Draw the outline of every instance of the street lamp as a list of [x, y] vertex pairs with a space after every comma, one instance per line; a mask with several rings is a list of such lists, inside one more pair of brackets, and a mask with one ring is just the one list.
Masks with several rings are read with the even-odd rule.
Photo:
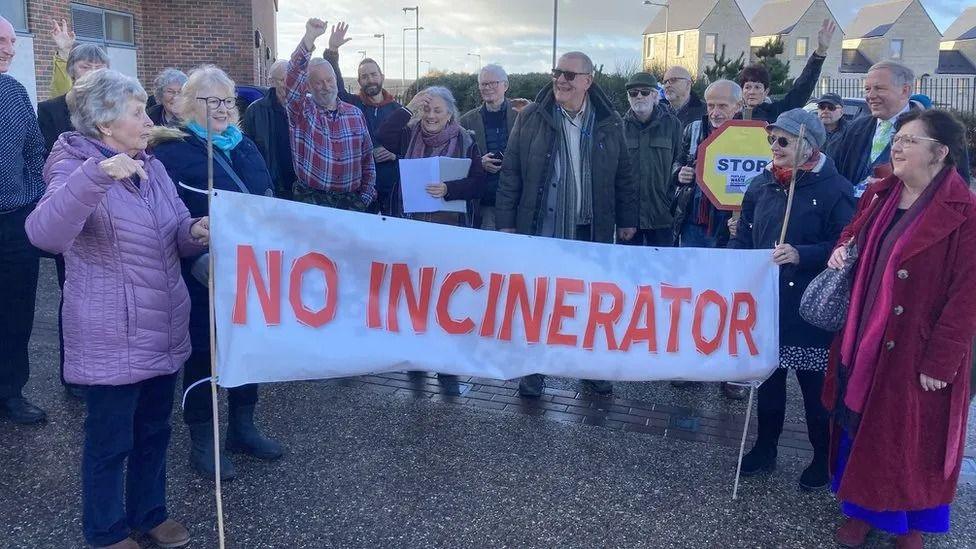
[[556, 68], [557, 33], [558, 11], [558, 0], [553, 0], [553, 35], [552, 58], [552, 68]]
[[415, 11], [416, 44], [416, 68], [417, 80], [419, 80], [420, 69], [419, 50], [419, 31], [422, 30], [419, 24], [419, 5], [414, 7], [406, 7], [402, 8], [405, 15], [410, 11]]
[[482, 66], [481, 61], [481, 55], [477, 53], [470, 53], [470, 52], [466, 55], [469, 56], [476, 57], [478, 61], [478, 67], [479, 71]]
[[362, 55], [362, 59], [361, 60], [366, 58], [366, 54], [367, 54], [366, 50], [359, 50], [356, 52]]
[[644, 0], [643, 4], [650, 6], [657, 6], [665, 8], [665, 13], [666, 17], [665, 24], [665, 54], [664, 67], [666, 71], [668, 67], [669, 45], [669, 24], [670, 4], [670, 0], [663, 2], [656, 2], [649, 0]]
[[428, 60], [420, 60], [420, 62], [421, 64], [426, 63], [427, 65], [427, 71], [424, 73], [428, 75], [429, 75], [431, 70], [431, 62]]
[[374, 38], [380, 38], [382, 42], [382, 70], [385, 74], [386, 71], [385, 60], [385, 45], [386, 37], [385, 33], [377, 33], [373, 34]]
[[[406, 55], [405, 42], [405, 36], [408, 31], [417, 31], [418, 35], [420, 30], [423, 30], [423, 27], [402, 27], [402, 63], [401, 82], [403, 86], [405, 94], [406, 88], [405, 56]], [[418, 70], [419, 68], [419, 55], [418, 57]], [[419, 80], [419, 73], [418, 78]]]

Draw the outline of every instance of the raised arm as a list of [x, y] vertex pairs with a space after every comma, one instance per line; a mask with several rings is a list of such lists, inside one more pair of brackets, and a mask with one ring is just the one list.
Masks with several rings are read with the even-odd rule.
[[339, 99], [348, 103], [355, 104], [355, 97], [347, 91], [339, 64], [339, 48], [350, 41], [350, 38], [346, 38], [346, 34], [348, 30], [348, 24], [341, 22], [333, 26], [330, 34], [328, 47], [323, 54], [323, 58], [329, 61], [333, 68], [335, 73]]
[[328, 23], [316, 18], [308, 19], [304, 37], [292, 55], [288, 67], [286, 78], [286, 103], [290, 115], [302, 117], [302, 105], [307, 92], [308, 66], [315, 40], [325, 32]]
[[825, 19], [818, 34], [818, 48], [809, 58], [803, 70], [788, 93], [777, 104], [779, 113], [796, 108], [802, 108], [809, 100], [819, 80], [826, 57], [836, 26], [831, 20]]

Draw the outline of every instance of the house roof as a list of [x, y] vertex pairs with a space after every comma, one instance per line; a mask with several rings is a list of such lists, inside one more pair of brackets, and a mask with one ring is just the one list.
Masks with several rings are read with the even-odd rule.
[[840, 72], [845, 73], [867, 73], [873, 63], [858, 49], [842, 49]]
[[669, 31], [681, 31], [698, 29], [720, 0], [681, 0], [680, 9], [670, 9], [670, 21], [666, 21], [668, 9], [662, 8], [658, 9], [656, 16], [644, 30], [644, 34], [653, 34], [664, 33], [667, 25]]
[[976, 67], [970, 59], [961, 52], [956, 50], [941, 50], [939, 53], [939, 63], [936, 72], [940, 74], [972, 75], [976, 75]]
[[861, 8], [853, 21], [848, 27], [846, 36], [850, 38], [870, 38], [884, 36], [891, 27], [915, 0], [896, 0], [867, 5]]
[[753, 29], [753, 36], [764, 36], [788, 34], [816, 0], [772, 0], [763, 4], [750, 22]]
[[944, 34], [943, 41], [950, 41], [976, 39], [976, 6], [971, 6], [962, 12], [958, 18], [949, 26]]

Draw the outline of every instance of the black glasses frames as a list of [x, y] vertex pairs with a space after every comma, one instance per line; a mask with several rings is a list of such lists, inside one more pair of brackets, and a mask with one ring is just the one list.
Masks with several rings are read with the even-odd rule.
[[772, 135], [768, 135], [767, 140], [770, 145], [775, 144], [782, 148], [787, 148], [794, 142], [784, 137], [776, 137]]
[[573, 81], [576, 77], [581, 75], [586, 76], [592, 75], [588, 72], [576, 72], [570, 71], [554, 68], [551, 72], [552, 77], [554, 80], [558, 80], [560, 76], [564, 77], [566, 81]]
[[636, 98], [639, 96], [643, 97], [647, 97], [651, 95], [655, 90], [641, 89], [633, 89], [627, 91], [628, 95], [632, 98]]

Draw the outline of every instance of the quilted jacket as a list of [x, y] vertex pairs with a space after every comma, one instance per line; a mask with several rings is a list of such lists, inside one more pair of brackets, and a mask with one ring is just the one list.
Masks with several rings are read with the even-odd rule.
[[191, 218], [161, 162], [141, 152], [137, 158], [144, 162], [149, 181], [112, 180], [97, 165], [113, 154], [105, 145], [75, 132], [63, 134], [54, 145], [43, 174], [48, 189], [26, 221], [27, 235], [35, 246], [51, 253], [65, 255], [66, 277], [63, 293], [64, 373], [66, 382], [87, 385], [125, 385], [178, 371], [190, 353], [189, 324], [190, 298], [181, 275], [180, 257], [200, 253], [205, 249], [190, 237]]

